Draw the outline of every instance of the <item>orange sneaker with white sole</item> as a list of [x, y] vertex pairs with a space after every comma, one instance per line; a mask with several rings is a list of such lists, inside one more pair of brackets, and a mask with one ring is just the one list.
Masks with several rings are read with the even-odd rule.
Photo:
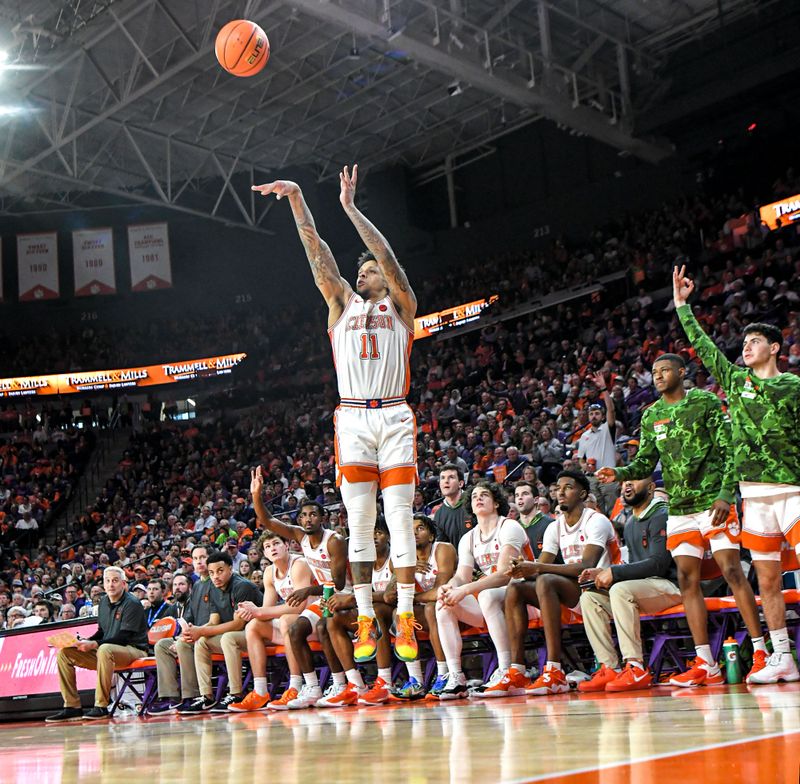
[[270, 701], [267, 705], [268, 710], [274, 710], [289, 711], [288, 703], [298, 697], [298, 690], [294, 688], [290, 687], [283, 694], [279, 699]]
[[699, 657], [689, 662], [689, 669], [685, 672], [670, 678], [669, 685], [685, 688], [690, 688], [700, 686], [720, 685], [726, 683], [717, 663], [711, 664]]
[[540, 696], [564, 693], [570, 690], [569, 684], [567, 683], [565, 674], [562, 669], [548, 666], [536, 680], [527, 692], [529, 695]]
[[381, 677], [377, 677], [371, 688], [358, 696], [358, 704], [363, 705], [378, 705], [383, 704], [389, 701], [390, 693], [388, 685]]
[[750, 670], [745, 679], [745, 683], [750, 683], [751, 677], [765, 668], [769, 658], [769, 653], [765, 651], [755, 650], [753, 656], [753, 662]]
[[228, 710], [232, 712], [239, 713], [267, 710], [267, 707], [271, 699], [269, 695], [258, 695], [255, 691], [251, 691], [246, 697], [239, 702], [232, 703], [228, 706]]
[[652, 675], [648, 669], [637, 666], [629, 662], [614, 680], [606, 685], [605, 692], [610, 693], [633, 691], [648, 689], [652, 686]]

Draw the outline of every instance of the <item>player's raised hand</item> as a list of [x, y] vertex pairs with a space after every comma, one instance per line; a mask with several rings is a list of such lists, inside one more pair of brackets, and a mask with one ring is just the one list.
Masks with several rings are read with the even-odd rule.
[[675, 266], [673, 270], [673, 297], [676, 308], [686, 304], [695, 287], [694, 282], [686, 276], [686, 265], [682, 265], [681, 267]]
[[251, 471], [251, 480], [250, 491], [253, 498], [260, 497], [263, 491], [264, 482], [262, 468], [260, 465]]
[[345, 210], [353, 206], [358, 174], [358, 164], [353, 164], [352, 173], [346, 165], [340, 173], [340, 201]]
[[591, 379], [598, 391], [602, 392], [607, 389], [607, 385], [604, 374], [602, 370], [595, 373], [591, 374]]
[[595, 476], [600, 482], [604, 484], [608, 484], [616, 481], [616, 472], [613, 468], [607, 467], [603, 467], [595, 472]]
[[300, 189], [297, 183], [290, 181], [278, 180], [270, 183], [259, 185], [252, 185], [250, 189], [257, 192], [264, 196], [274, 194], [278, 200], [285, 196], [289, 196], [295, 193], [299, 193]]

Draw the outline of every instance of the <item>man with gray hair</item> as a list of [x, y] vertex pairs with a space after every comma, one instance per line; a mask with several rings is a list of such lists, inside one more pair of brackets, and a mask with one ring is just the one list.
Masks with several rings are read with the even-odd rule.
[[[111, 686], [115, 667], [125, 667], [135, 660], [146, 656], [147, 640], [147, 628], [144, 610], [140, 601], [127, 591], [126, 574], [121, 568], [112, 566], [104, 570], [103, 581], [106, 594], [100, 601], [97, 631], [88, 639], [78, 639], [77, 646], [61, 649], [57, 658], [60, 686], [64, 702], [63, 710], [46, 718], [46, 722], [59, 722], [108, 719]], [[75, 673], [77, 667], [97, 670], [98, 676], [94, 707], [83, 713]]]

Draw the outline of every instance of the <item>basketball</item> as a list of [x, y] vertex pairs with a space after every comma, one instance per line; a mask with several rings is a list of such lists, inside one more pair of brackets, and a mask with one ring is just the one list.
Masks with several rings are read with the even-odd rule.
[[247, 20], [234, 20], [227, 23], [218, 33], [215, 44], [215, 52], [220, 65], [228, 72], [239, 77], [249, 77], [258, 73], [265, 67], [270, 55], [270, 47], [268, 38], [264, 31], [255, 23]]

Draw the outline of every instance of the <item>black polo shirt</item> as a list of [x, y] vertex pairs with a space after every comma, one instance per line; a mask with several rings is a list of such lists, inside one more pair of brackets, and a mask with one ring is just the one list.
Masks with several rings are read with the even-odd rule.
[[123, 646], [132, 646], [145, 651], [148, 645], [147, 636], [147, 625], [144, 608], [139, 600], [130, 593], [125, 592], [119, 601], [112, 604], [107, 594], [103, 595], [99, 603], [98, 616], [98, 630], [89, 638], [101, 644], [111, 644]]
[[183, 617], [187, 622], [197, 626], [202, 626], [208, 624], [211, 612], [210, 597], [210, 592], [212, 585], [211, 580], [207, 578], [196, 581], [192, 586], [187, 608], [185, 609]]
[[229, 582], [224, 590], [216, 588], [212, 583], [210, 591], [210, 599], [211, 613], [218, 613], [221, 623], [227, 623], [233, 620], [238, 604], [245, 601], [250, 601], [260, 606], [263, 600], [263, 595], [256, 585], [237, 574], [233, 574]]

